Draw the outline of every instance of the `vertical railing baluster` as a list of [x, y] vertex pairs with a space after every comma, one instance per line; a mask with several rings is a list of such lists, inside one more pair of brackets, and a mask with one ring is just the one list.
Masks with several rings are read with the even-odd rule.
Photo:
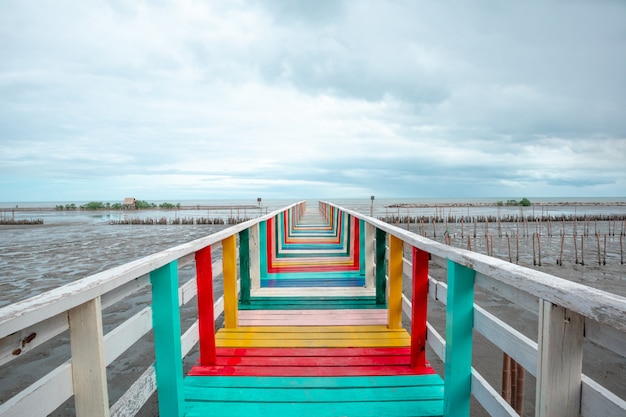
[[366, 243], [365, 254], [366, 269], [365, 276], [365, 286], [368, 288], [375, 288], [375, 279], [376, 275], [375, 270], [376, 246], [376, 230], [375, 226], [371, 225], [370, 223], [366, 223], [365, 232]]
[[239, 234], [239, 247], [240, 293], [240, 302], [243, 304], [250, 305], [251, 289], [250, 264], [249, 230], [250, 229], [244, 229]]
[[268, 243], [267, 239], [268, 221], [262, 221], [259, 225], [259, 233], [260, 237], [259, 241], [260, 245], [260, 259], [259, 257], [260, 265], [260, 269], [261, 279], [266, 278], [269, 272], [268, 269], [268, 256], [270, 256], [268, 253]]
[[427, 315], [428, 289], [429, 253], [414, 247], [413, 246], [412, 257], [412, 309], [411, 332], [411, 368], [424, 367], [426, 364], [426, 354], [425, 356], [426, 345], [427, 325], [426, 327]]
[[181, 417], [185, 414], [184, 404], [180, 317], [178, 291], [178, 263], [176, 260], [150, 273], [152, 288], [153, 303], [152, 307], [156, 363], [156, 374], [159, 410], [161, 416]]
[[389, 284], [388, 307], [388, 329], [398, 329], [402, 328], [402, 289], [403, 267], [403, 241], [395, 236], [390, 235], [389, 240], [389, 274], [388, 278]]
[[256, 225], [251, 226], [249, 236], [249, 247], [250, 267], [251, 287], [251, 291], [260, 289], [261, 270], [260, 259], [260, 239], [259, 224], [254, 224]]
[[222, 241], [222, 252], [224, 289], [224, 324], [225, 328], [234, 328], [238, 327], [237, 282], [237, 258], [236, 235], [232, 235]]
[[468, 417], [470, 412], [472, 344], [474, 288], [475, 271], [449, 260], [448, 265], [448, 284], [446, 314], [446, 350], [444, 372], [444, 417]]
[[359, 262], [360, 276], [365, 278], [366, 274], [366, 259], [368, 256], [366, 249], [366, 241], [365, 224], [365, 220], [357, 220], [357, 225], [359, 232]]
[[106, 371], [104, 355], [101, 303], [100, 296], [70, 310], [69, 311], [70, 339], [72, 362], [73, 387], [75, 399], [75, 411], [77, 416], [92, 417], [109, 417], [109, 407]]
[[386, 232], [377, 228], [376, 231], [376, 255], [375, 259], [376, 277], [376, 305], [382, 305], [386, 303], [386, 261], [385, 257], [386, 251]]
[[540, 417], [557, 416], [570, 417], [579, 417], [581, 402], [581, 381], [584, 334], [584, 317], [565, 308], [540, 299], [539, 308], [538, 363], [536, 384], [537, 390], [535, 416]]
[[200, 362], [201, 366], [208, 366], [215, 365], [216, 361], [215, 330], [214, 300], [213, 291], [213, 283], [212, 262], [211, 247], [209, 246], [195, 253], [196, 270], [197, 294], [199, 328]]

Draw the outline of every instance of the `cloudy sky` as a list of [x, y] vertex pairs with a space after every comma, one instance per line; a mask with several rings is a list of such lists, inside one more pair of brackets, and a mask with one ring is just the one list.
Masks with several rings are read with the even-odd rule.
[[0, 17], [0, 201], [118, 200], [126, 196], [148, 199], [272, 198], [415, 197], [626, 197], [626, 1], [490, 1], [450, 2], [406, 0], [388, 1], [289, 1], [285, 0], [173, 1], [88, 1], [4, 0]]

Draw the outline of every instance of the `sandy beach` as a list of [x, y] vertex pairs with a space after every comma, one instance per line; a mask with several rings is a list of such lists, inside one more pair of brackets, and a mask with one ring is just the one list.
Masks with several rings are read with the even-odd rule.
[[[70, 224], [31, 226], [1, 226], [0, 235], [3, 244], [0, 250], [0, 306], [28, 297], [71, 281], [217, 231], [226, 226], [114, 226], [102, 224]], [[609, 224], [594, 225], [601, 237], [599, 262], [595, 231], [592, 226], [584, 238], [585, 264], [575, 263], [576, 253], [581, 253], [580, 240], [584, 232], [579, 224], [576, 229], [577, 243], [576, 252], [574, 246], [574, 222], [554, 224], [549, 237], [546, 225], [531, 225], [528, 236], [519, 235], [519, 224], [504, 222], [499, 232], [494, 224], [478, 226], [475, 238], [473, 226], [456, 224], [437, 225], [402, 224], [398, 226], [454, 246], [467, 248], [468, 235], [473, 250], [507, 260], [510, 256], [521, 265], [607, 291], [626, 296], [626, 266], [620, 261], [620, 232], [606, 236], [606, 251], [603, 244]], [[68, 337], [63, 336], [0, 369], [1, 391], [0, 402], [19, 391], [69, 358]], [[115, 401], [154, 359], [151, 336], [147, 335], [108, 369], [110, 403]], [[584, 372], [622, 398], [626, 398], [626, 359], [617, 357], [588, 342], [584, 354]], [[537, 317], [493, 295], [477, 291], [476, 302], [532, 339], [537, 340]], [[496, 388], [500, 386], [502, 367], [502, 353], [476, 333], [474, 350], [475, 366]], [[134, 296], [114, 305], [104, 312], [105, 333], [115, 325], [143, 308], [151, 299], [146, 288]], [[445, 310], [443, 305], [429, 300], [429, 320], [441, 333], [445, 333]], [[534, 379], [527, 373], [525, 387], [526, 391], [525, 416], [534, 416]], [[195, 300], [181, 311], [183, 331], [195, 321]], [[541, 266], [532, 258], [533, 233], [541, 233]], [[158, 416], [157, 400], [155, 394], [138, 415], [143, 416]], [[445, 281], [445, 271], [432, 261], [430, 271], [433, 278]], [[70, 400], [52, 416], [74, 416]], [[191, 265], [180, 270], [180, 281], [184, 282], [195, 275]], [[195, 363], [198, 355], [197, 346], [185, 360], [185, 372]], [[427, 357], [438, 372], [443, 373], [442, 364], [431, 351]], [[472, 417], [485, 415], [478, 404], [474, 401]], [[519, 242], [510, 249], [511, 237], [517, 234]], [[216, 297], [221, 293], [221, 281], [216, 279]], [[405, 293], [410, 294], [410, 284], [405, 281]], [[566, 235], [561, 252], [562, 234]], [[563, 265], [556, 262], [560, 257]]]

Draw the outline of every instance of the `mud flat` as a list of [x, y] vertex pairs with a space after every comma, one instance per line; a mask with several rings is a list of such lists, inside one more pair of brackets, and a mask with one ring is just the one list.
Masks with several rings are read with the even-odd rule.
[[[60, 225], [20, 228], [9, 226], [0, 230], [0, 306], [23, 299], [86, 276], [218, 231], [227, 226], [215, 225], [193, 225], [182, 227], [173, 225], [135, 226], [126, 227], [103, 224], [76, 224], [69, 222]], [[549, 234], [545, 223], [540, 229], [538, 224], [530, 223], [527, 229], [517, 222], [504, 225], [499, 230], [496, 224], [477, 224], [475, 237], [473, 225], [436, 223], [430, 224], [400, 223], [399, 226], [438, 241], [458, 247], [468, 248], [468, 240], [473, 250], [507, 260], [512, 257], [513, 262], [560, 277], [626, 296], [626, 266], [620, 262], [619, 250], [620, 233], [608, 234], [608, 222], [595, 225], [600, 236], [607, 236], [606, 250], [600, 244], [600, 252], [606, 255], [606, 263], [598, 262], [596, 233], [592, 223], [585, 229], [574, 222], [559, 223]], [[18, 358], [7, 367], [0, 368], [1, 402], [69, 359], [68, 336], [64, 334], [52, 342], [44, 344], [23, 358]], [[626, 361], [588, 342], [585, 347], [583, 371], [622, 398], [626, 398]], [[107, 371], [110, 384], [110, 402], [114, 402], [154, 359], [151, 334], [143, 338]], [[477, 291], [476, 302], [533, 340], [537, 340], [537, 316], [491, 294]], [[475, 365], [495, 387], [499, 387], [502, 373], [502, 352], [476, 334], [474, 348]], [[152, 300], [147, 287], [132, 297], [114, 305], [104, 311], [105, 332], [143, 308]], [[429, 300], [429, 321], [441, 332], [445, 332], [445, 306]], [[534, 379], [527, 373], [525, 387], [525, 416], [534, 415]], [[197, 311], [192, 301], [181, 313], [183, 332], [195, 321]], [[540, 233], [542, 248], [540, 265], [532, 256], [533, 233]], [[140, 416], [157, 416], [158, 412], [156, 395], [142, 409]], [[446, 281], [445, 270], [433, 260], [429, 271], [435, 279]], [[73, 405], [69, 402], [51, 415], [56, 416], [74, 416]], [[194, 364], [198, 357], [197, 346], [185, 360], [185, 371]], [[194, 273], [192, 265], [180, 270], [180, 281], [190, 279]], [[438, 372], [442, 372], [442, 365], [430, 351], [427, 357]], [[580, 254], [584, 248], [585, 264], [575, 263], [576, 253]], [[222, 290], [222, 282], [216, 279], [215, 292], [218, 296]], [[484, 415], [474, 402], [472, 416]], [[518, 237], [517, 246], [508, 244], [514, 236]], [[410, 283], [406, 283], [405, 293], [410, 294]], [[585, 247], [579, 246], [583, 235]], [[556, 262], [560, 255], [563, 263]], [[565, 238], [561, 250], [562, 234]]]

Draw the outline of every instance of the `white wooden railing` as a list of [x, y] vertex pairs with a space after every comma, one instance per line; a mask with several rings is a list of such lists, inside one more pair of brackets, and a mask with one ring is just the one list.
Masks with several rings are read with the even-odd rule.
[[[456, 264], [474, 270], [474, 285], [512, 302], [518, 306], [538, 316], [538, 331], [537, 340], [530, 339], [478, 305], [474, 303], [473, 324], [475, 329], [522, 366], [537, 379], [535, 406], [535, 416], [581, 416], [626, 417], [626, 401], [582, 373], [583, 343], [587, 340], [599, 345], [622, 357], [626, 357], [626, 298], [481, 254], [439, 243], [351, 210], [337, 207], [400, 240], [408, 247], [415, 247], [430, 254], [431, 261], [447, 269]], [[473, 366], [469, 390], [491, 416], [518, 416], [513, 409]], [[446, 340], [428, 323], [428, 344], [442, 361], [446, 360]], [[448, 302], [448, 285], [430, 276], [429, 281], [429, 294], [432, 299], [444, 304]], [[403, 294], [403, 310], [410, 316], [411, 300]], [[412, 266], [410, 260], [404, 259], [404, 273], [409, 276]]]
[[[39, 346], [69, 330], [72, 360], [67, 361], [0, 405], [0, 416], [47, 416], [73, 396], [77, 416], [134, 416], [156, 389], [155, 366], [150, 366], [109, 409], [106, 367], [152, 329], [152, 310], [149, 305], [106, 334], [102, 330], [102, 310], [150, 285], [150, 274], [171, 263], [176, 263], [179, 269], [194, 262], [195, 253], [209, 246], [216, 254], [213, 269], [214, 276], [220, 276], [222, 269], [221, 256], [217, 253], [223, 240], [251, 227], [297, 205], [293, 205], [202, 238], [90, 276], [26, 300], [18, 302], [0, 309], [0, 366], [11, 366], [12, 362]], [[182, 355], [186, 355], [198, 342], [197, 320], [182, 336]], [[179, 305], [185, 305], [196, 296], [197, 288], [193, 277], [179, 288]], [[222, 297], [215, 302], [216, 317], [224, 310]]]

